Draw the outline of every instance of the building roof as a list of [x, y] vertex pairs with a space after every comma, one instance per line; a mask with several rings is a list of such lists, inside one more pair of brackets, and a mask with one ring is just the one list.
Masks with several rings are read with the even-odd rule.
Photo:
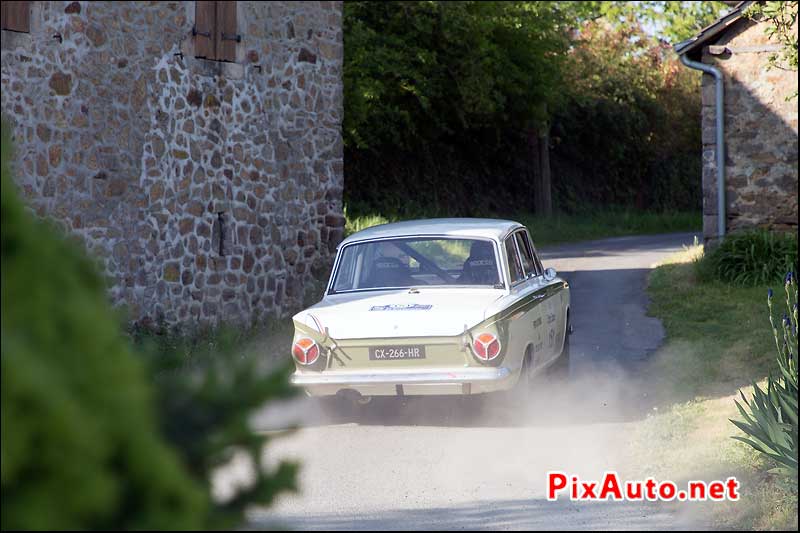
[[740, 1], [733, 8], [722, 15], [718, 20], [702, 29], [699, 33], [692, 37], [675, 45], [674, 49], [680, 56], [697, 50], [705, 44], [713, 40], [720, 34], [727, 30], [731, 25], [739, 21], [744, 16], [744, 12], [754, 1]]
[[471, 218], [440, 218], [438, 219], [422, 219], [385, 224], [371, 227], [353, 234], [343, 241], [342, 245], [357, 241], [380, 238], [425, 235], [432, 235], [454, 237], [465, 237], [499, 239], [515, 228], [523, 226], [519, 223], [507, 220]]

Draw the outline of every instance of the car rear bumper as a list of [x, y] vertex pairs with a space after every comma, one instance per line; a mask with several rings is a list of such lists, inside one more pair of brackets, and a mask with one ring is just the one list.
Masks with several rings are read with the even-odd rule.
[[401, 370], [325, 371], [320, 373], [296, 372], [291, 378], [292, 384], [302, 387], [310, 394], [314, 396], [334, 395], [343, 390], [354, 390], [366, 396], [474, 394], [507, 389], [512, 385], [513, 376], [510, 370], [504, 367], [488, 368], [481, 367], [469, 368], [462, 367], [457, 369]]

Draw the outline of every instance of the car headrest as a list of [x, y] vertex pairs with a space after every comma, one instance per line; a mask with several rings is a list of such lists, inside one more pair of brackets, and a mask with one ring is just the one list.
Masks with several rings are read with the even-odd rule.
[[467, 259], [464, 266], [462, 279], [468, 283], [478, 283], [493, 284], [498, 282], [498, 276], [493, 246], [491, 243], [483, 241], [474, 241], [470, 250], [470, 255]]
[[483, 258], [472, 258], [468, 259], [467, 263], [471, 269], [481, 268], [492, 268], [495, 266], [495, 262], [494, 257], [485, 257]]
[[408, 270], [408, 266], [399, 259], [394, 257], [377, 257], [373, 263], [373, 269], [377, 271], [385, 271], [386, 273], [395, 272], [404, 272]]
[[472, 243], [470, 250], [470, 258], [490, 258], [494, 259], [494, 251], [491, 243], [483, 241], [476, 241]]
[[400, 285], [409, 283], [410, 275], [410, 268], [398, 258], [392, 257], [377, 257], [372, 264], [372, 269], [367, 282], [369, 285], [374, 286]]
[[471, 245], [470, 254], [467, 260], [468, 265], [473, 268], [484, 267], [494, 267], [495, 261], [494, 251], [491, 243], [480, 241], [476, 241]]

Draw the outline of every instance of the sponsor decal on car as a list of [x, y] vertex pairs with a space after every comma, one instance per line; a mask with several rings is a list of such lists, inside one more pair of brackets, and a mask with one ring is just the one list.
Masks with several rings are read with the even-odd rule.
[[405, 311], [410, 310], [414, 311], [423, 310], [429, 310], [433, 307], [431, 304], [389, 304], [385, 305], [372, 306], [369, 310], [372, 311]]

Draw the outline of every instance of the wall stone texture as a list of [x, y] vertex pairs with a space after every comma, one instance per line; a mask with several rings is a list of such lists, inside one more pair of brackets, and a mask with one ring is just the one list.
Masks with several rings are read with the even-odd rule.
[[[712, 55], [707, 46], [703, 48], [702, 62], [720, 67], [725, 79], [726, 204], [726, 231], [734, 231], [755, 228], [798, 232], [798, 98], [786, 99], [798, 90], [797, 72], [769, 67], [769, 57], [776, 51], [776, 43], [764, 34], [766, 23], [741, 19], [720, 35], [714, 45], [727, 47], [726, 53]], [[707, 242], [717, 238], [717, 205], [714, 78], [704, 73], [702, 87], [703, 195], [704, 235]]]
[[235, 64], [195, 59], [192, 32], [195, 2], [31, 2], [31, 33], [2, 32], [2, 112], [14, 130], [16, 182], [28, 205], [40, 216], [53, 219], [83, 241], [92, 254], [101, 259], [109, 278], [112, 301], [128, 307], [130, 319], [142, 323], [216, 324], [222, 322], [254, 322], [293, 311], [303, 304], [304, 288], [328, 273], [336, 246], [343, 236], [342, 57], [341, 2], [237, 2], [237, 23], [240, 36]]

